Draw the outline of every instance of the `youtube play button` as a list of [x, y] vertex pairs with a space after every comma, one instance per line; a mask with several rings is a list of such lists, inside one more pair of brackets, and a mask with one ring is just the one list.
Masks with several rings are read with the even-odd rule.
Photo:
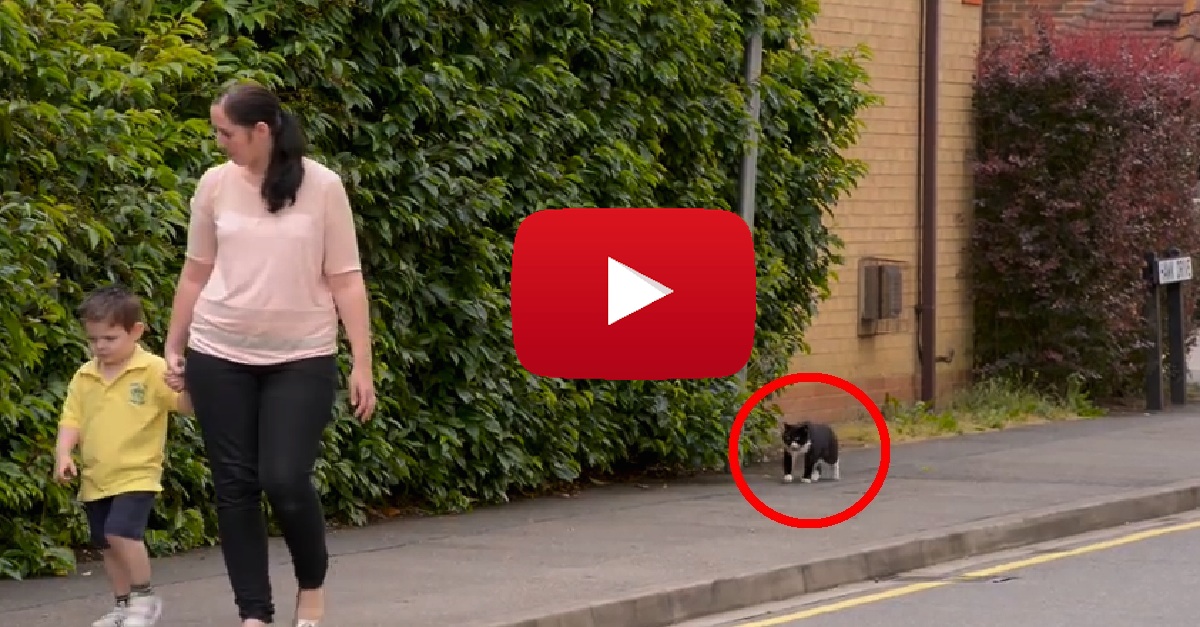
[[610, 325], [646, 307], [672, 293], [674, 291], [609, 256], [608, 261], [608, 324]]
[[690, 209], [588, 209], [540, 210], [522, 221], [514, 242], [511, 302], [513, 336], [517, 357], [527, 370], [541, 376], [573, 379], [648, 380], [727, 377], [735, 374], [747, 363], [753, 347], [756, 313], [755, 259], [750, 229], [738, 215], [724, 210]]

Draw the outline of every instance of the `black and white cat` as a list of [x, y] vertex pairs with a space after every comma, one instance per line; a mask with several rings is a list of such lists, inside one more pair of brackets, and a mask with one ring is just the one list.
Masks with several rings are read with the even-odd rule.
[[797, 424], [783, 423], [782, 438], [784, 447], [783, 464], [784, 475], [783, 480], [787, 484], [793, 481], [793, 470], [799, 457], [803, 462], [801, 482], [806, 483], [819, 481], [820, 475], [817, 465], [820, 461], [832, 468], [832, 480], [840, 480], [839, 444], [836, 435], [831, 427], [825, 424], [806, 421]]

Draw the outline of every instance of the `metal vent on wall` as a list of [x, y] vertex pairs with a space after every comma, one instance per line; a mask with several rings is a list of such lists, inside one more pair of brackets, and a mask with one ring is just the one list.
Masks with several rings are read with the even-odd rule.
[[893, 333], [903, 330], [903, 322], [904, 262], [873, 257], [863, 257], [859, 263], [859, 336], [870, 336], [886, 333]]

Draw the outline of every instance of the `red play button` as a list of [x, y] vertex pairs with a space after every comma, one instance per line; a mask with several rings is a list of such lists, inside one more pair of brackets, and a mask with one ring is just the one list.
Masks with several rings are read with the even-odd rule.
[[526, 369], [538, 375], [558, 378], [641, 379], [711, 378], [733, 375], [745, 365], [752, 350], [756, 315], [755, 260], [750, 230], [740, 217], [728, 211], [699, 209], [565, 209], [540, 211], [525, 219], [517, 232], [513, 257], [512, 296], [513, 333], [517, 356]]

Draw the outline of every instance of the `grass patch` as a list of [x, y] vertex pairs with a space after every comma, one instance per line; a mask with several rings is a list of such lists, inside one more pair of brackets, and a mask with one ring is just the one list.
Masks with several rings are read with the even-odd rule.
[[[889, 395], [880, 408], [887, 422], [892, 443], [920, 440], [999, 430], [1012, 426], [1099, 417], [1107, 412], [1091, 402], [1080, 390], [1080, 386], [1073, 379], [1063, 394], [1053, 395], [1038, 392], [1030, 386], [1003, 379], [987, 379], [957, 393], [942, 407], [936, 408], [922, 402], [904, 404]], [[878, 431], [868, 416], [863, 412], [858, 420], [834, 425], [840, 440], [850, 445], [878, 444]]]

